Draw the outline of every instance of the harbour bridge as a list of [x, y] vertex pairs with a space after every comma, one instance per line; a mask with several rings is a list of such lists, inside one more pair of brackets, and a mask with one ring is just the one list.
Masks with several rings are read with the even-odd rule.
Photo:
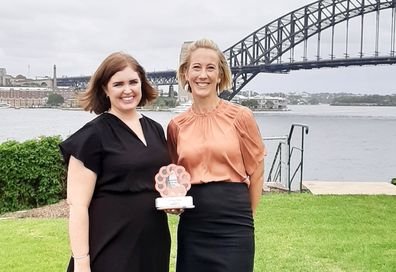
[[[232, 89], [221, 93], [224, 99], [230, 100], [259, 73], [289, 73], [290, 71], [307, 69], [389, 64], [396, 64], [395, 47], [396, 25], [396, 0], [320, 0], [304, 6], [276, 19], [253, 32], [223, 51], [230, 67], [233, 77]], [[177, 85], [176, 70], [149, 72], [146, 74], [154, 85]], [[66, 86], [85, 87], [90, 77], [66, 77], [57, 79], [58, 86]], [[382, 31], [379, 23], [386, 22], [389, 31]], [[355, 56], [352, 51], [353, 46], [357, 47], [358, 52]], [[309, 53], [311, 49], [314, 53], [313, 59]], [[374, 38], [367, 38], [371, 33]], [[365, 48], [374, 47], [369, 50]]]

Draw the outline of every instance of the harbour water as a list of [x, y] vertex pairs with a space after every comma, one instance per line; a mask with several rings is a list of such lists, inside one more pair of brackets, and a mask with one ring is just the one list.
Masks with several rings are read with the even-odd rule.
[[[304, 180], [350, 181], [383, 181], [387, 182], [396, 177], [396, 107], [347, 107], [323, 105], [295, 106], [289, 105], [290, 111], [278, 112], [256, 112], [255, 116], [259, 127], [264, 138], [287, 135], [292, 124], [303, 124], [309, 126], [309, 133], [305, 136], [304, 173]], [[19, 109], [5, 108], [0, 110], [0, 143], [10, 139], [22, 141], [40, 136], [59, 135], [65, 138], [96, 116], [83, 111], [74, 111], [54, 109]], [[162, 124], [165, 130], [169, 120], [176, 114], [171, 112], [141, 112], [146, 116], [150, 117]], [[268, 151], [266, 159], [267, 174], [277, 146], [277, 141], [265, 141]], [[301, 132], [295, 131], [297, 140]]]

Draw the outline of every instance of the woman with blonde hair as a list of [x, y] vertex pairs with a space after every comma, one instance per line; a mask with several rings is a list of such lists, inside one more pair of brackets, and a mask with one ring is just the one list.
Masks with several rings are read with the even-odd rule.
[[179, 83], [192, 93], [193, 103], [189, 110], [173, 118], [168, 125], [168, 147], [173, 163], [184, 166], [191, 176], [192, 185], [188, 194], [193, 197], [195, 208], [186, 210], [181, 213], [178, 229], [177, 272], [242, 272], [253, 272], [254, 258], [254, 216], [262, 192], [265, 150], [260, 133], [252, 113], [249, 109], [220, 99], [219, 95], [222, 91], [231, 87], [231, 73], [224, 56], [212, 40], [203, 39], [191, 43], [182, 55], [178, 73]]
[[160, 167], [170, 163], [164, 132], [161, 125], [138, 112], [137, 107], [142, 106], [151, 101], [157, 96], [157, 92], [148, 81], [143, 67], [131, 56], [120, 51], [110, 55], [104, 60], [90, 80], [87, 91], [80, 97], [84, 109], [100, 114], [59, 145], [68, 168], [67, 181], [67, 201], [70, 207], [69, 224], [69, 233], [72, 256], [67, 271], [118, 272], [140, 271], [149, 272], [169, 272], [170, 237], [166, 213], [155, 209], [154, 202], [159, 195], [154, 188], [154, 177]]

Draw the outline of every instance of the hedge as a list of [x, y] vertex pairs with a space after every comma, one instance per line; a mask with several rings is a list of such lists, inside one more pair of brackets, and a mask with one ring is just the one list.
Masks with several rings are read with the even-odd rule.
[[33, 208], [49, 204], [53, 204], [66, 197], [66, 172], [59, 149], [58, 145], [61, 141], [61, 136], [50, 136], [26, 141], [21, 143], [16, 141], [6, 141], [0, 145], [0, 213]]

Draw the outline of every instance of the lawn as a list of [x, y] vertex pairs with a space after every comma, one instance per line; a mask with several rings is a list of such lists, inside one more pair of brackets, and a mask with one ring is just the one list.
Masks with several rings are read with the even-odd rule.
[[[396, 197], [388, 196], [315, 196], [308, 194], [267, 194], [262, 197], [255, 223], [256, 231], [256, 248], [255, 271], [386, 271], [396, 271]], [[0, 220], [0, 271], [30, 271], [64, 271], [69, 257], [69, 250], [67, 236], [67, 221], [63, 219], [21, 219], [17, 220]], [[170, 226], [174, 242], [177, 220], [177, 216], [170, 216]], [[171, 258], [171, 267], [170, 271], [174, 271], [175, 247], [173, 243]]]

